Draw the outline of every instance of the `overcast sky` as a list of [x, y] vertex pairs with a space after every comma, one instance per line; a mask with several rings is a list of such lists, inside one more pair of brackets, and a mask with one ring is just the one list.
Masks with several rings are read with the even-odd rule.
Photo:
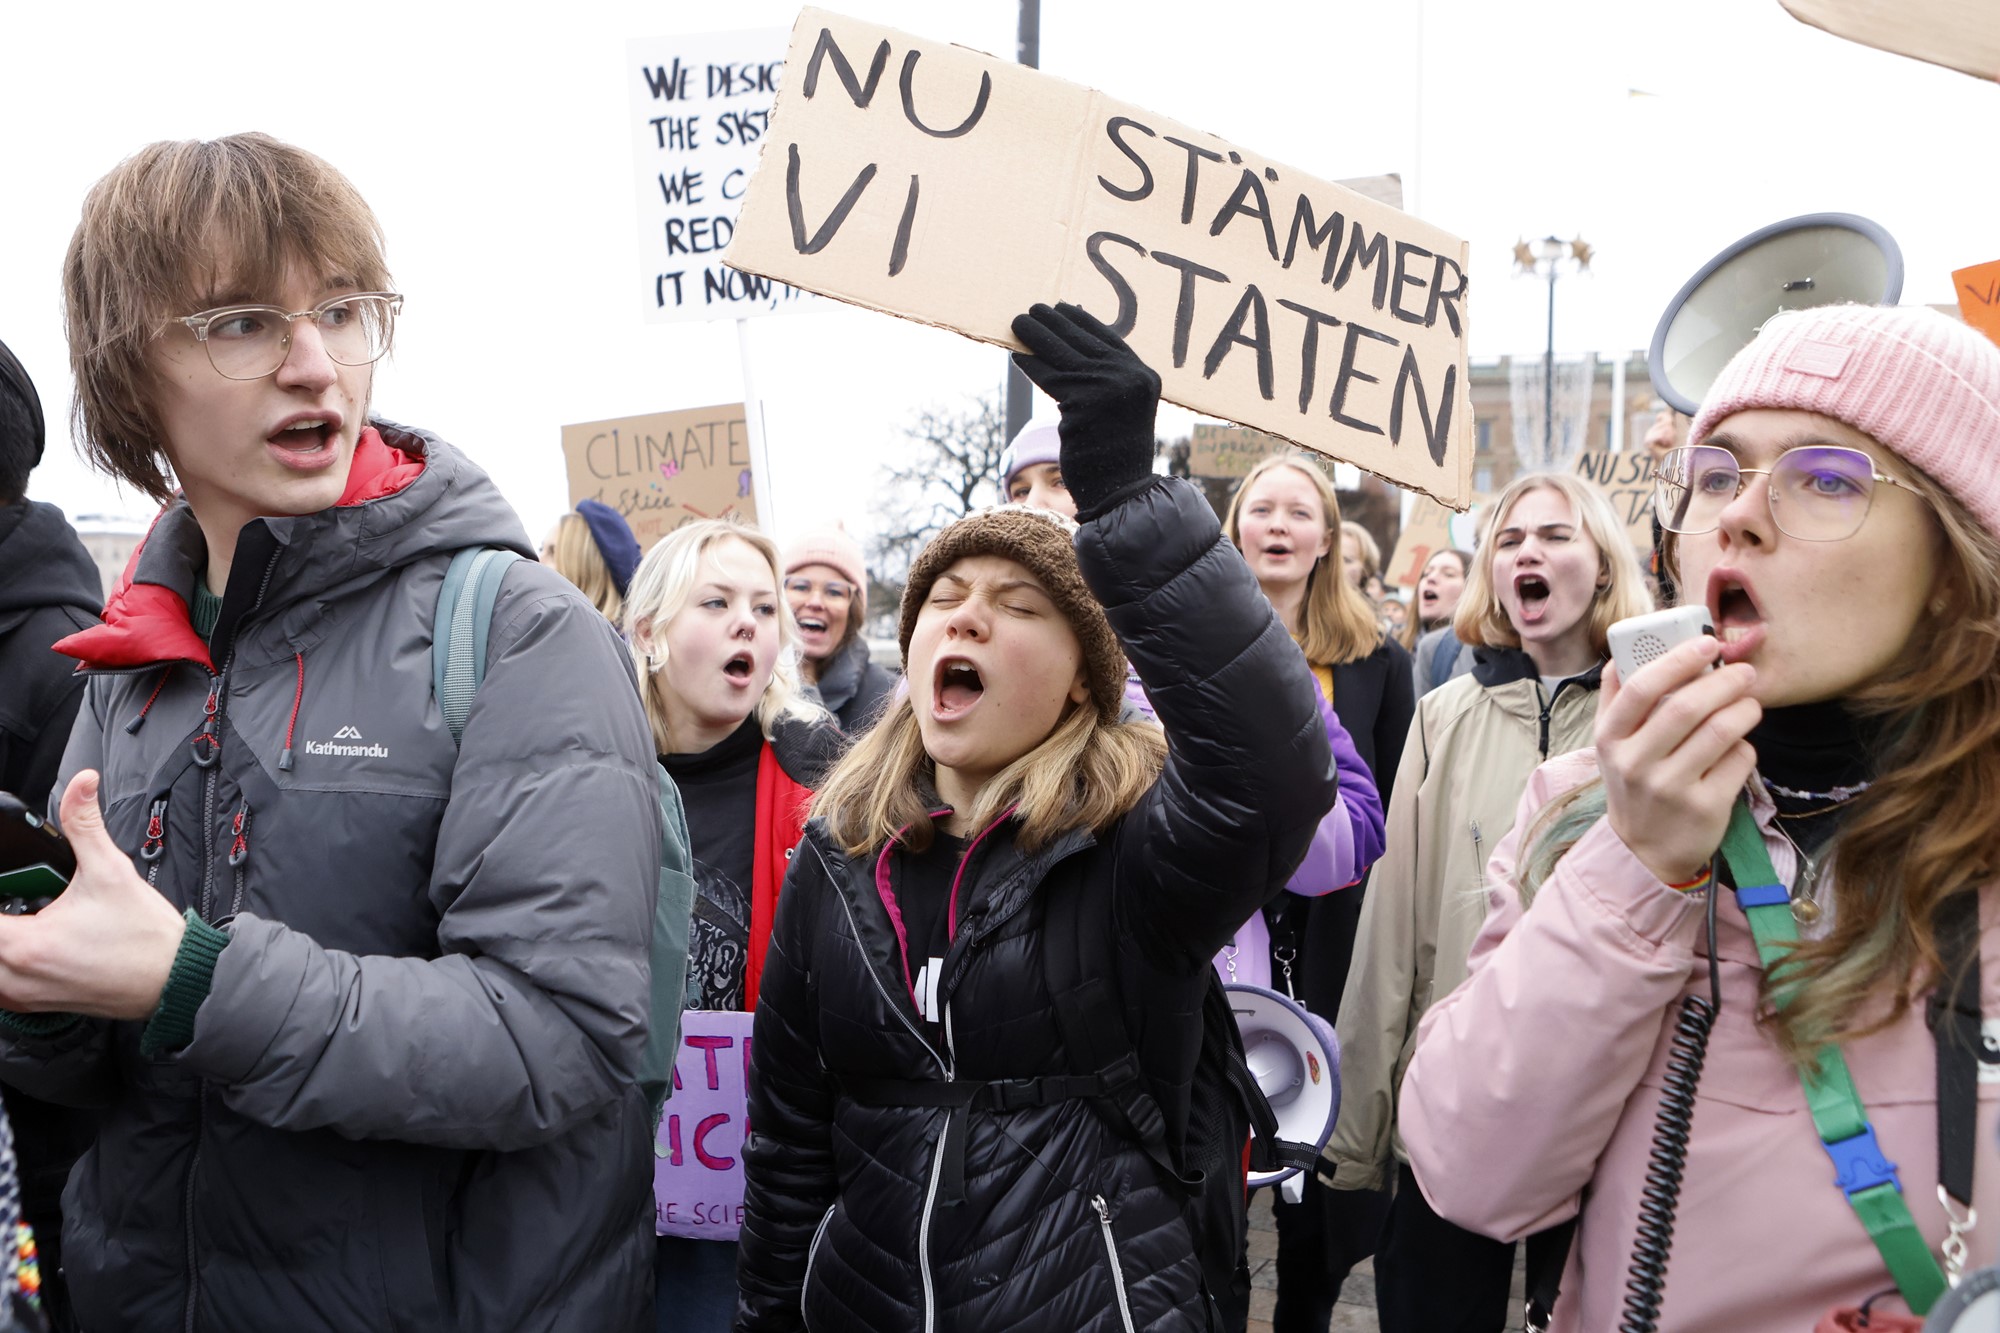
[[[1542, 349], [1545, 287], [1511, 275], [1511, 245], [1521, 236], [1582, 235], [1599, 249], [1593, 275], [1559, 289], [1556, 342], [1571, 351], [1644, 348], [1666, 300], [1706, 258], [1739, 235], [1786, 216], [1834, 209], [1874, 217], [1900, 241], [1909, 270], [1904, 302], [1951, 301], [1950, 269], [2000, 257], [2000, 186], [1989, 164], [2000, 86], [1849, 44], [1792, 21], [1773, 0], [1556, 0], [1535, 6], [1494, 0], [1233, 0], [1215, 3], [1043, 0], [1041, 66], [1326, 178], [1401, 172], [1411, 209], [1472, 243], [1472, 353], [1479, 358]], [[191, 9], [114, 3], [13, 6], [0, 54], [0, 333], [35, 375], [52, 421], [64, 418], [70, 395], [60, 328], [59, 262], [88, 185], [148, 141], [261, 129], [319, 152], [350, 176], [382, 217], [397, 285], [408, 296], [396, 357], [377, 377], [376, 410], [463, 444], [491, 471], [537, 537], [565, 506], [560, 425], [736, 399], [742, 392], [732, 324], [644, 325], [636, 303], [635, 185], [623, 57], [629, 37], [790, 25], [798, 8], [773, 0], [707, 5], [579, 0], [477, 11], [420, 0]], [[748, 335], [771, 437], [778, 536], [835, 514], [865, 530], [878, 468], [918, 406], [964, 401], [1000, 382], [1002, 354], [946, 333], [829, 303], [819, 312], [756, 320]], [[847, 13], [1011, 57], [1017, 20], [1014, 0], [845, 0]], [[59, 439], [30, 489], [73, 513], [145, 513], [144, 503], [92, 476]]]

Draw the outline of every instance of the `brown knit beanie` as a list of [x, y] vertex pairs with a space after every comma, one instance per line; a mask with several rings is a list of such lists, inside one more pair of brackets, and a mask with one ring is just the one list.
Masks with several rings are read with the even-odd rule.
[[1002, 505], [961, 518], [934, 537], [913, 562], [901, 602], [899, 640], [907, 675], [909, 647], [919, 614], [936, 579], [961, 558], [996, 555], [1013, 561], [1030, 571], [1055, 604], [1081, 643], [1087, 679], [1102, 722], [1114, 723], [1121, 713], [1126, 672], [1126, 658], [1101, 606], [1084, 581], [1077, 562], [1073, 542], [1076, 525], [1058, 513], [1019, 505]]

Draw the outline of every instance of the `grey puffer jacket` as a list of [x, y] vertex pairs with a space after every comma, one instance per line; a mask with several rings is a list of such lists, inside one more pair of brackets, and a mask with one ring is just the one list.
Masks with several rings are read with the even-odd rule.
[[815, 688], [821, 703], [837, 720], [842, 731], [853, 739], [865, 734], [879, 717], [898, 682], [898, 673], [872, 662], [867, 639], [858, 635], [826, 661]]
[[[1060, 1330], [1064, 1333], [1198, 1333], [1208, 1322], [1182, 1199], [1138, 1143], [1082, 1098], [973, 1105], [962, 1129], [951, 1130], [950, 1088], [1072, 1074], [1084, 1060], [1064, 1039], [1048, 979], [1046, 913], [1057, 896], [1078, 896], [1077, 919], [1101, 922], [1091, 937], [1112, 942], [1084, 971], [1130, 1037], [1173, 1144], [1185, 1133], [1210, 958], [1253, 911], [1283, 889], [1339, 788], [1308, 667], [1196, 490], [1161, 479], [1084, 525], [1076, 541], [1080, 567], [1143, 678], [1169, 740], [1166, 767], [1149, 792], [1098, 838], [1080, 828], [1031, 853], [1017, 847], [1005, 822], [962, 864], [959, 927], [942, 963], [943, 1042], [922, 1037], [874, 856], [848, 858], [815, 821], [791, 864], [763, 977], [751, 1070], [738, 1333]], [[868, 1089], [884, 1081], [937, 1093], [932, 1105], [889, 1104]]]
[[141, 1024], [70, 1019], [56, 1031], [7, 1041], [0, 1076], [50, 1100], [100, 1109], [102, 1130], [66, 1192], [65, 1261], [83, 1327], [115, 1331], [632, 1330], [651, 1325], [650, 1124], [636, 1078], [648, 1021], [648, 949], [662, 840], [651, 742], [623, 650], [609, 626], [569, 584], [530, 560], [511, 567], [494, 610], [485, 677], [456, 750], [431, 695], [431, 619], [450, 552], [474, 544], [530, 550], [521, 525], [487, 478], [459, 452], [430, 437], [378, 422], [387, 443], [365, 432], [342, 504], [312, 515], [254, 520], [241, 533], [211, 654], [189, 627], [184, 604], [205, 548], [184, 503], [162, 516], [99, 627], [67, 642], [94, 677], [63, 770], [99, 767], [108, 829], [162, 894], [230, 931], [189, 1044], [173, 1055], [141, 1055]]

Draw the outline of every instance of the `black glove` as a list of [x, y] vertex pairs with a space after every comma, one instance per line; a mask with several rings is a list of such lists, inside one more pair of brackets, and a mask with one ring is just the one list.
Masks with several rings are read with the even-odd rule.
[[1022, 372], [1058, 402], [1060, 409], [1061, 468], [1065, 485], [1077, 503], [1079, 520], [1090, 520], [1152, 476], [1155, 451], [1154, 422], [1160, 391], [1160, 377], [1142, 362], [1116, 333], [1079, 307], [1065, 303], [1052, 307], [1039, 303], [1012, 321], [1012, 331], [1030, 351], [1013, 355]]

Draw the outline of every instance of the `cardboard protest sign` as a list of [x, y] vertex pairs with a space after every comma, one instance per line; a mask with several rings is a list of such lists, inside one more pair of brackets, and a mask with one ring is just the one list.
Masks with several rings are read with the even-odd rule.
[[627, 43], [626, 62], [638, 189], [641, 284], [649, 322], [738, 318], [794, 307], [815, 299], [791, 286], [727, 268], [720, 261], [734, 228], [737, 210], [756, 164], [782, 69], [786, 34], [782, 28], [634, 40]]
[[1426, 497], [1418, 496], [1414, 500], [1408, 519], [1403, 523], [1395, 548], [1383, 571], [1383, 582], [1406, 589], [1415, 589], [1431, 556], [1437, 551], [1449, 549], [1453, 546], [1450, 528], [1451, 510]]
[[1270, 455], [1296, 453], [1296, 447], [1289, 441], [1264, 432], [1241, 427], [1208, 423], [1196, 423], [1191, 432], [1189, 466], [1190, 474], [1199, 478], [1239, 479], [1247, 475], [1254, 466]]
[[1953, 280], [1960, 314], [1965, 323], [1981, 332], [1996, 344], [2000, 344], [2000, 260], [1953, 271]]
[[1652, 546], [1651, 523], [1653, 508], [1655, 460], [1649, 451], [1614, 453], [1604, 450], [1585, 450], [1577, 458], [1572, 471], [1603, 489], [1620, 519], [1625, 524], [1627, 536], [1634, 548], [1648, 554]]
[[1214, 137], [1035, 70], [816, 9], [804, 10], [793, 33], [787, 79], [726, 262], [845, 300], [1013, 347], [1010, 319], [1036, 302], [1072, 300], [1107, 321], [1162, 375], [1165, 396], [1196, 411], [1265, 430], [1461, 507], [1470, 497], [1472, 416], [1467, 390], [1466, 242], [1363, 195], [1260, 157]]
[[743, 1217], [744, 1180], [741, 1152], [746, 1133], [747, 1084], [753, 1014], [734, 1011], [687, 1011], [682, 1014], [681, 1049], [676, 1059], [671, 1093], [657, 1134], [654, 1152], [656, 1235], [736, 1241]]
[[1781, 0], [1782, 6], [1798, 20], [1852, 41], [1957, 70], [1989, 81], [2000, 77], [2000, 10], [1986, 0]]
[[684, 523], [704, 518], [736, 517], [755, 524], [757, 516], [745, 412], [741, 403], [564, 426], [562, 436], [571, 508], [583, 499], [596, 499], [619, 511], [631, 526], [643, 551]]

